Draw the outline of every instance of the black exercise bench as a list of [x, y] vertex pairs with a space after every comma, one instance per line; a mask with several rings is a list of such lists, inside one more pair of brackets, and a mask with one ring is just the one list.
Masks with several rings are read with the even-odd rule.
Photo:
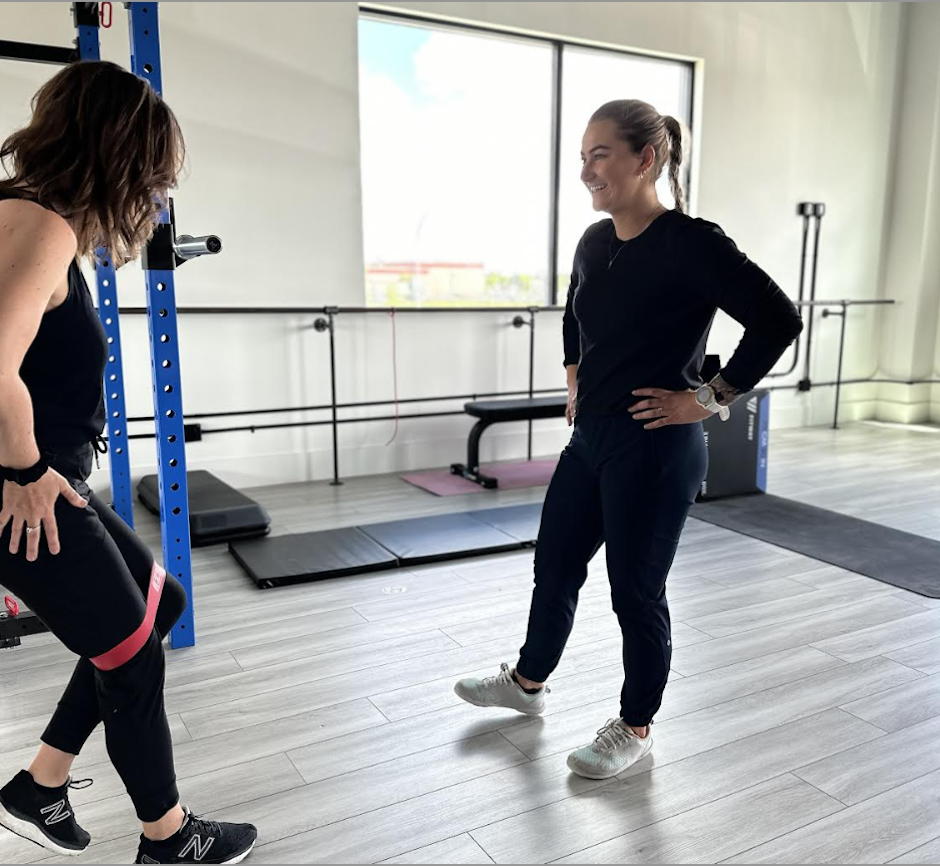
[[451, 473], [468, 479], [489, 489], [495, 488], [499, 485], [497, 479], [481, 474], [479, 464], [479, 444], [483, 431], [493, 424], [498, 423], [535, 420], [564, 417], [567, 405], [567, 396], [559, 396], [474, 402], [465, 404], [465, 411], [470, 415], [479, 419], [469, 434], [467, 464], [451, 464]]

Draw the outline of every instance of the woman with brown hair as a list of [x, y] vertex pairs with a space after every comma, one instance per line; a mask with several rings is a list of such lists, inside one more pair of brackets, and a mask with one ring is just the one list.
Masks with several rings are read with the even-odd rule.
[[104, 246], [117, 264], [134, 259], [148, 239], [183, 162], [184, 144], [175, 116], [148, 83], [112, 63], [85, 61], [66, 66], [36, 93], [31, 122], [2, 143], [0, 156], [9, 176], [0, 182], [0, 473], [0, 582], [23, 600], [79, 659], [32, 763], [0, 790], [0, 825], [58, 854], [79, 854], [89, 845], [89, 835], [76, 823], [68, 797], [72, 762], [98, 723], [104, 722], [107, 750], [143, 824], [137, 863], [237, 863], [250, 853], [258, 833], [252, 825], [202, 821], [179, 804], [170, 732], [164, 707], [165, 660], [162, 640], [184, 609], [187, 600], [180, 584], [160, 567], [138, 537], [87, 486], [96, 441], [104, 431], [103, 374], [108, 355], [106, 339], [77, 260]]
[[[507, 707], [535, 716], [546, 709], [546, 682], [562, 657], [591, 558], [605, 542], [612, 602], [622, 630], [624, 678], [618, 715], [603, 725], [593, 743], [571, 753], [567, 764], [574, 773], [590, 779], [606, 779], [622, 773], [652, 750], [651, 722], [660, 708], [670, 669], [672, 646], [666, 582], [685, 522], [706, 473], [707, 457], [702, 421], [715, 413], [725, 421], [732, 403], [764, 377], [803, 328], [799, 311], [768, 275], [746, 257], [716, 224], [685, 215], [679, 173], [683, 155], [680, 123], [640, 100], [617, 100], [596, 110], [582, 138], [582, 179], [595, 209], [611, 216], [587, 229], [576, 250], [563, 327], [563, 346], [568, 385], [568, 424], [575, 424], [571, 440], [563, 452], [545, 499], [535, 558], [535, 583], [526, 641], [514, 670], [506, 663], [495, 677], [463, 679], [454, 688], [460, 697], [476, 706]], [[706, 341], [718, 308], [746, 327], [734, 356], [709, 384], [701, 380]], [[655, 184], [667, 165], [675, 209], [667, 209], [659, 200]]]

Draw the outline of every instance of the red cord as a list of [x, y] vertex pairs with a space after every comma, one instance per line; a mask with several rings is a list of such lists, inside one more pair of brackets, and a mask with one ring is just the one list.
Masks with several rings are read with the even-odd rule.
[[393, 434], [389, 441], [386, 443], [386, 447], [391, 444], [397, 437], [399, 430], [399, 423], [400, 417], [399, 410], [397, 378], [397, 341], [395, 311], [393, 307], [390, 311], [392, 329], [392, 346], [393, 382], [395, 405], [395, 425]]
[[16, 601], [11, 596], [5, 596], [4, 598], [5, 606], [11, 617], [16, 617], [19, 613], [19, 607]]
[[[110, 28], [112, 25], [112, 6], [111, 2], [101, 2], [99, 13], [101, 26], [105, 28]], [[107, 15], [104, 14], [107, 10]]]

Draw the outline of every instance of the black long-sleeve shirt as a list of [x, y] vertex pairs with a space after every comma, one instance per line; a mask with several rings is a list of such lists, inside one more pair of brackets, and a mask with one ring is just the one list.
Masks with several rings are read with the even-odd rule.
[[578, 412], [610, 415], [624, 413], [639, 399], [631, 394], [634, 389], [654, 387], [679, 391], [700, 386], [707, 338], [717, 309], [721, 309], [745, 327], [745, 335], [720, 374], [727, 384], [742, 392], [752, 389], [765, 376], [804, 327], [798, 309], [768, 275], [746, 257], [716, 224], [668, 210], [635, 238], [624, 243], [615, 237], [612, 219], [593, 224], [585, 233], [576, 250], [563, 327], [565, 365], [578, 364]]

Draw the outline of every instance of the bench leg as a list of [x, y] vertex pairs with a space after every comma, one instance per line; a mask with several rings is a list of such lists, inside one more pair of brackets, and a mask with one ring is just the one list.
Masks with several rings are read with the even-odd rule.
[[480, 474], [479, 466], [479, 444], [483, 432], [491, 424], [481, 419], [473, 426], [468, 439], [468, 452], [466, 465], [462, 464], [452, 464], [451, 469], [452, 474], [460, 475], [489, 489], [497, 488], [498, 484], [498, 479]]

